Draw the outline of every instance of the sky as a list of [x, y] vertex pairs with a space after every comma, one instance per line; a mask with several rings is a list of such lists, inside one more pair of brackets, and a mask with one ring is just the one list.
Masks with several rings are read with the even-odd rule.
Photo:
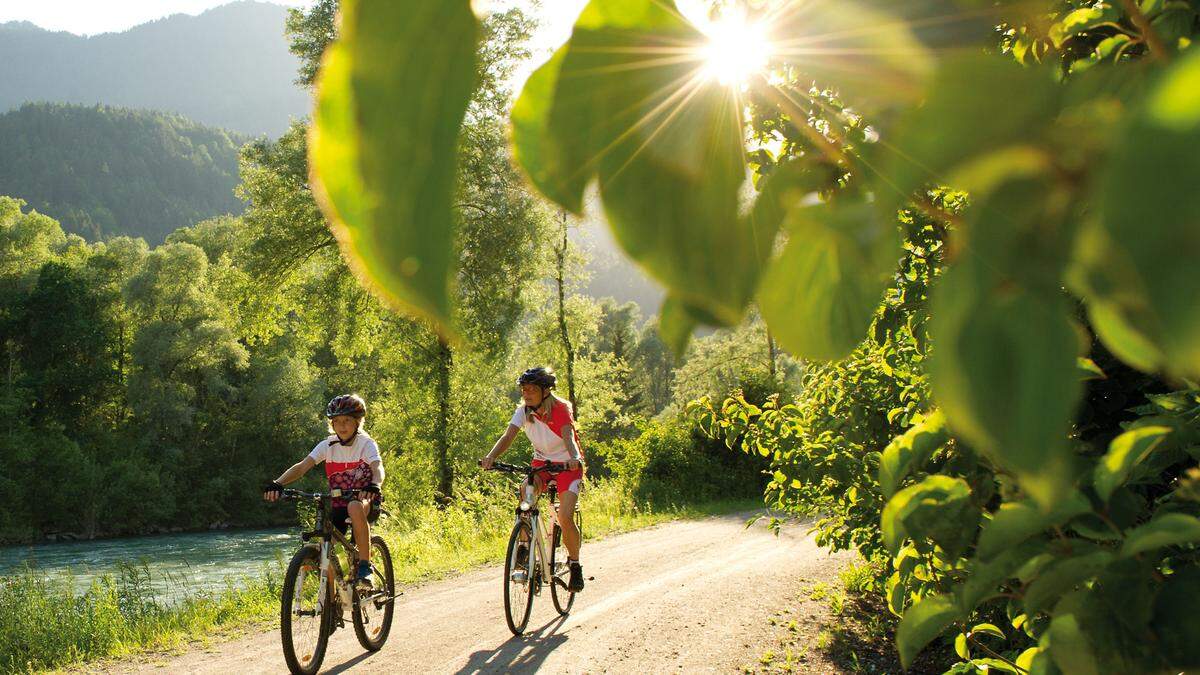
[[[196, 15], [214, 7], [226, 4], [231, 0], [0, 0], [0, 23], [11, 21], [27, 21], [47, 30], [71, 32], [80, 35], [93, 35], [109, 32], [121, 32], [138, 25], [174, 14], [182, 13]], [[310, 6], [313, 0], [266, 0], [276, 4], [293, 7]]]

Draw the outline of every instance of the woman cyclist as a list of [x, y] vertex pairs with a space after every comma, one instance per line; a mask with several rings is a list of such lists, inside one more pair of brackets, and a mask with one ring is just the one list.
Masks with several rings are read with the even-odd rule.
[[[522, 401], [517, 407], [508, 427], [489, 453], [480, 461], [483, 469], [490, 469], [494, 461], [506, 452], [520, 431], [525, 432], [535, 450], [531, 466], [535, 468], [551, 463], [567, 464], [567, 470], [559, 473], [541, 472], [534, 475], [535, 485], [540, 493], [550, 481], [556, 485], [560, 503], [558, 518], [568, 556], [570, 575], [567, 589], [576, 593], [585, 587], [580, 562], [580, 534], [572, 518], [577, 502], [583, 478], [582, 454], [579, 446], [571, 405], [553, 394], [556, 378], [551, 368], [537, 367], [525, 371], [518, 379]], [[523, 564], [528, 555], [528, 542], [518, 547], [516, 559]]]

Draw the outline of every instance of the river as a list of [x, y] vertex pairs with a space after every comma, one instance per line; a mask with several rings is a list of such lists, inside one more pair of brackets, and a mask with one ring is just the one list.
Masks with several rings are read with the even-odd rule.
[[186, 593], [220, 590], [231, 580], [236, 583], [241, 577], [261, 575], [265, 564], [282, 555], [285, 562], [301, 542], [295, 532], [277, 528], [262, 530], [240, 530], [169, 534], [98, 540], [8, 546], [0, 547], [0, 578], [18, 572], [27, 563], [39, 573], [49, 576], [72, 574], [76, 591], [85, 591], [96, 576], [117, 572], [122, 563], [145, 565], [150, 574], [150, 584], [159, 599], [172, 600]]

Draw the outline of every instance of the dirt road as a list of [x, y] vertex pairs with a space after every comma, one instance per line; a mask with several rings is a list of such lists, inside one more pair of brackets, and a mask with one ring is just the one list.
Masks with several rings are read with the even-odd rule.
[[[402, 673], [581, 672], [730, 672], [757, 660], [763, 645], [763, 619], [806, 581], [830, 577], [849, 557], [845, 555], [831, 556], [815, 545], [801, 524], [787, 528], [777, 538], [763, 526], [744, 527], [744, 516], [727, 516], [671, 523], [586, 544], [583, 550], [585, 574], [595, 577], [577, 599], [571, 616], [558, 618], [547, 593], [535, 599], [528, 635], [515, 639], [504, 624], [500, 566], [409, 589], [398, 602], [394, 625], [385, 648], [374, 654], [363, 652], [349, 627], [332, 635], [322, 672]], [[218, 644], [207, 650], [119, 665], [114, 672], [201, 673], [273, 673], [286, 671], [277, 630]]]

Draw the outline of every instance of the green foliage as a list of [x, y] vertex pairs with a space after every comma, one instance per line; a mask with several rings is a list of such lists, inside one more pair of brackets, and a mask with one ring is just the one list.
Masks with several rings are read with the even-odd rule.
[[[451, 210], [458, 132], [474, 85], [475, 21], [467, 2], [429, 2], [422, 5], [348, 1], [343, 4], [340, 29], [344, 38], [326, 51], [321, 71], [310, 151], [317, 197], [355, 268], [389, 304], [415, 312], [449, 328], [450, 255], [456, 232]], [[391, 161], [398, 153], [411, 158], [407, 163]], [[456, 39], [445, 40], [438, 31], [450, 31]], [[405, 33], [398, 36], [394, 27], [403, 25]], [[413, 152], [418, 145], [429, 150]], [[431, 62], [443, 70], [430, 69]]]
[[89, 107], [54, 104], [27, 104], [0, 115], [0, 180], [3, 193], [25, 200], [31, 207], [62, 222], [67, 231], [95, 241], [121, 235], [139, 236], [158, 244], [173, 230], [225, 213], [238, 213], [244, 208], [231, 192], [237, 182], [237, 152], [244, 138], [219, 129], [204, 127], [176, 115], [99, 106]]

